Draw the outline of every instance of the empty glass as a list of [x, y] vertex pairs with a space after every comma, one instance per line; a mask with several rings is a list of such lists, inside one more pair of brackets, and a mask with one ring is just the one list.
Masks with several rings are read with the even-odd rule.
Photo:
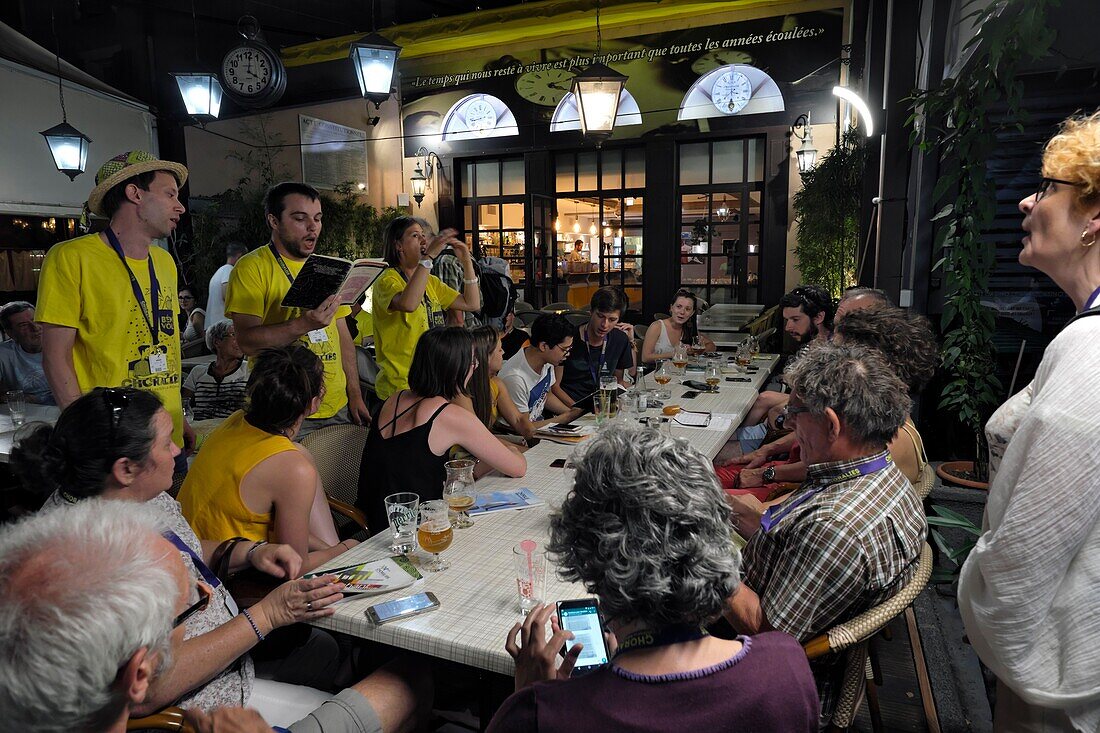
[[6, 392], [6, 397], [10, 416], [14, 427], [21, 427], [25, 421], [26, 415], [26, 400], [25, 393], [21, 390], [11, 390]]
[[417, 526], [418, 512], [420, 498], [418, 494], [407, 492], [402, 492], [385, 496], [384, 504], [392, 536], [390, 551], [403, 554], [411, 552], [414, 548], [414, 534]]
[[473, 488], [474, 484], [473, 470], [476, 462], [470, 459], [458, 459], [445, 462], [446, 477], [443, 492], [443, 496], [449, 508], [453, 513], [451, 517], [452, 523], [455, 528], [467, 528], [473, 525], [473, 521], [469, 518], [468, 511], [474, 505], [476, 498]]
[[546, 554], [545, 549], [539, 546], [535, 541], [529, 539], [516, 544], [513, 548], [512, 555], [519, 596], [519, 610], [524, 615], [543, 601], [546, 569]]

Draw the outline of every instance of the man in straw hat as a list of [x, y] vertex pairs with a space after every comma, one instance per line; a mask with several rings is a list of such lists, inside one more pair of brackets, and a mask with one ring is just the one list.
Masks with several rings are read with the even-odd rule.
[[48, 251], [41, 270], [36, 319], [43, 327], [43, 367], [58, 406], [64, 408], [83, 393], [95, 387], [130, 386], [155, 392], [174, 419], [173, 439], [179, 446], [193, 442], [193, 434], [182, 418], [180, 337], [178, 331], [177, 270], [171, 255], [152, 241], [171, 235], [185, 210], [177, 196], [188, 175], [184, 165], [158, 159], [139, 149], [115, 156], [100, 168], [86, 206], [93, 214], [110, 219], [108, 229], [60, 243]]

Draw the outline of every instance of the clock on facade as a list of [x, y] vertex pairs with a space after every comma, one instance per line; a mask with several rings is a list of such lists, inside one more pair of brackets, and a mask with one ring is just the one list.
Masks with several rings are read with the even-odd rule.
[[468, 104], [464, 112], [464, 119], [468, 129], [481, 132], [491, 130], [496, 126], [497, 120], [497, 113], [493, 106], [487, 101], [483, 99], [475, 99]]
[[543, 106], [555, 107], [567, 93], [571, 91], [574, 72], [561, 69], [546, 69], [524, 73], [515, 82], [516, 90], [522, 97], [535, 104]]
[[272, 104], [280, 99], [286, 87], [286, 71], [278, 54], [265, 44], [250, 40], [246, 40], [226, 52], [221, 67], [222, 85], [226, 92], [239, 104], [249, 107], [264, 107]]
[[752, 86], [747, 76], [739, 71], [730, 70], [725, 72], [714, 82], [711, 95], [712, 102], [717, 110], [725, 114], [735, 114], [741, 111], [752, 97]]

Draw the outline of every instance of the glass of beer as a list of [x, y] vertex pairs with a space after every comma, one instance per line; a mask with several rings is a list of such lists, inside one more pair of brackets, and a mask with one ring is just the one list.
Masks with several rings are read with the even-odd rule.
[[476, 462], [470, 459], [458, 459], [449, 461], [444, 464], [446, 475], [443, 491], [443, 497], [452, 513], [450, 518], [454, 528], [468, 528], [474, 524], [467, 513], [474, 505], [476, 500], [473, 471]]
[[654, 380], [659, 386], [656, 395], [657, 399], [662, 400], [667, 400], [671, 398], [671, 393], [667, 386], [671, 381], [672, 375], [668, 359], [659, 361], [659, 365], [654, 375]]
[[721, 373], [717, 361], [713, 360], [708, 360], [704, 375], [705, 382], [712, 390], [717, 391], [721, 378]]
[[689, 360], [689, 358], [686, 345], [681, 342], [676, 344], [673, 354], [672, 359], [673, 364], [680, 374], [683, 374]]
[[417, 542], [423, 550], [432, 554], [432, 558], [424, 565], [424, 569], [430, 572], [437, 572], [445, 570], [449, 566], [438, 556], [441, 552], [449, 547], [453, 538], [453, 531], [449, 518], [447, 504], [442, 500], [431, 500], [420, 503], [420, 522], [417, 533]]

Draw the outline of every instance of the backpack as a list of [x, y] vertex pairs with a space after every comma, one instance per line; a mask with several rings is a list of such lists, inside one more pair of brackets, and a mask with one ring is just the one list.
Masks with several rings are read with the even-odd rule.
[[473, 264], [478, 275], [482, 304], [481, 316], [484, 321], [500, 327], [506, 315], [511, 312], [518, 297], [518, 293], [515, 285], [508, 273], [508, 263], [501, 258], [491, 257], [485, 257]]

